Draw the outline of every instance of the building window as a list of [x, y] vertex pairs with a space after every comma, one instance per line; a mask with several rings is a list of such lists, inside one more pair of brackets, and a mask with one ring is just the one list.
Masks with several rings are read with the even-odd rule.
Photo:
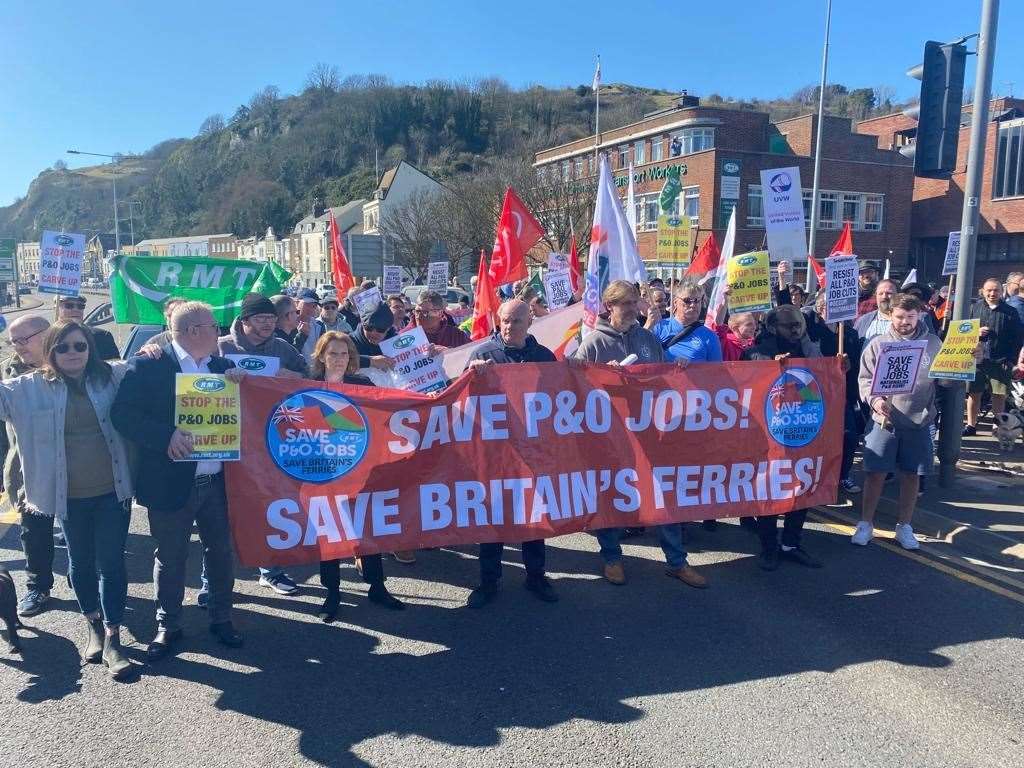
[[642, 218], [638, 218], [638, 228], [642, 231], [655, 231], [657, 228], [658, 218], [660, 211], [659, 200], [660, 194], [650, 194], [641, 196]]
[[877, 194], [866, 194], [864, 208], [863, 229], [869, 231], [881, 231], [883, 218], [883, 195]]
[[1016, 120], [1000, 125], [996, 145], [995, 164], [992, 195], [994, 199], [1019, 196], [1024, 195], [1024, 153], [1021, 148], [1024, 143], [1024, 120]]
[[802, 199], [805, 227], [809, 228], [810, 224], [812, 208], [812, 190], [806, 189], [802, 189]]
[[651, 139], [651, 162], [657, 162], [663, 160], [664, 154], [664, 143], [661, 136], [658, 136]]
[[861, 229], [863, 221], [863, 196], [859, 194], [844, 193], [842, 197], [842, 222], [850, 221], [854, 229]]
[[564, 160], [562, 163], [562, 178], [566, 180], [570, 179], [571, 168], [571, 164], [569, 160]]
[[645, 142], [642, 140], [634, 143], [634, 163], [638, 165], [646, 162], [645, 147]]
[[672, 213], [676, 215], [680, 214], [680, 204], [682, 204], [685, 215], [689, 217], [691, 227], [696, 227], [699, 225], [700, 203], [698, 186], [684, 187], [678, 196], [674, 205]]
[[764, 222], [762, 188], [760, 185], [748, 185], [747, 222], [747, 227], [764, 227]]
[[629, 163], [629, 149], [628, 145], [623, 145], [618, 148], [618, 162], [620, 170], [628, 167]]
[[584, 161], [582, 157], [577, 157], [574, 162], [574, 168], [575, 178], [583, 178], [583, 173]]
[[824, 229], [840, 229], [840, 222], [838, 216], [839, 195], [834, 192], [827, 192], [823, 191], [819, 193], [819, 228]]
[[673, 136], [670, 152], [671, 156], [686, 155], [714, 148], [714, 128], [691, 128], [682, 130]]

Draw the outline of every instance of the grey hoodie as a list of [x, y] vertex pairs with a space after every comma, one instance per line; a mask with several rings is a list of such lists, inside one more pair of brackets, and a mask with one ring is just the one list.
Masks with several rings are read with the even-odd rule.
[[[872, 381], [880, 353], [881, 343], [915, 340], [927, 340], [927, 346], [921, 360], [914, 391], [910, 394], [890, 396], [890, 402], [893, 408], [891, 421], [895, 429], [913, 429], [926, 427], [933, 423], [937, 414], [935, 402], [935, 386], [937, 382], [944, 385], [955, 383], [940, 379], [929, 379], [928, 369], [943, 344], [937, 336], [929, 332], [922, 324], [918, 324], [914, 334], [908, 337], [898, 336], [893, 329], [872, 338], [866, 345], [862, 353], [858, 380], [860, 397], [870, 406], [873, 400], [881, 399], [870, 395]], [[872, 419], [881, 425], [885, 421], [872, 409]]]
[[664, 353], [660, 342], [652, 333], [637, 323], [624, 332], [616, 331], [607, 320], [599, 317], [594, 330], [584, 336], [582, 343], [573, 356], [576, 360], [605, 363], [621, 360], [631, 354], [637, 354], [637, 364], [664, 362]]
[[218, 339], [219, 351], [220, 355], [236, 354], [278, 357], [281, 367], [301, 374], [305, 376], [307, 372], [305, 362], [301, 354], [290, 344], [273, 334], [267, 341], [257, 345], [252, 344], [247, 338], [242, 330], [240, 318], [236, 318], [230, 327], [230, 333]]

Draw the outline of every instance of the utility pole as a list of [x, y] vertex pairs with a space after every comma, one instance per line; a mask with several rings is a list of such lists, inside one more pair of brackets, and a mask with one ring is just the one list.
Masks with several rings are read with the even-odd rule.
[[[970, 294], [973, 284], [979, 214], [979, 204], [986, 143], [999, 5], [999, 0], [982, 0], [981, 22], [978, 40], [977, 61], [972, 109], [971, 128], [964, 191], [959, 259], [956, 277], [956, 292], [951, 322], [963, 320], [969, 313]], [[942, 416], [943, 428], [939, 446], [940, 466], [940, 485], [946, 487], [952, 483], [961, 447], [961, 429], [965, 405], [962, 385], [945, 388], [950, 391]]]
[[[822, 61], [817, 118], [811, 212], [811, 219], [809, 229], [808, 255], [813, 256], [815, 252], [816, 238], [820, 215], [819, 193], [824, 111], [824, 93], [826, 89], [832, 0], [827, 0], [825, 33], [822, 56]], [[812, 283], [814, 276], [809, 257], [806, 264], [807, 270], [805, 285], [806, 291], [809, 295], [814, 287]]]

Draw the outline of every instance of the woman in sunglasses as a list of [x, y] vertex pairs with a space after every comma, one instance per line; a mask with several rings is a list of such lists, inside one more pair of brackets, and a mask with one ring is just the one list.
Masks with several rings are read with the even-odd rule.
[[[85, 297], [79, 296], [62, 296], [57, 298], [56, 317], [57, 321], [71, 321], [84, 322], [84, 313], [87, 301]], [[92, 328], [95, 349], [100, 360], [114, 360], [120, 358], [120, 354], [113, 336], [108, 331], [98, 328]]]
[[133, 667], [120, 650], [119, 633], [127, 595], [127, 579], [124, 556], [133, 491], [128, 458], [123, 440], [110, 422], [109, 411], [124, 371], [123, 365], [111, 366], [97, 356], [93, 332], [78, 321], [61, 321], [48, 330], [43, 343], [44, 363], [38, 371], [0, 383], [0, 417], [14, 427], [21, 453], [26, 505], [34, 512], [57, 518], [66, 537], [70, 564], [69, 576], [89, 631], [83, 657], [89, 663], [104, 663], [113, 679], [122, 680], [130, 675]]
[[[310, 366], [311, 378], [331, 384], [351, 384], [373, 387], [373, 382], [356, 372], [360, 369], [359, 353], [353, 340], [348, 334], [336, 331], [327, 331], [317, 340]], [[371, 601], [391, 609], [403, 609], [404, 605], [389, 593], [385, 585], [381, 554], [375, 554], [355, 558], [357, 567], [365, 582], [370, 585], [368, 596]], [[340, 559], [320, 562], [320, 581], [327, 590], [326, 600], [318, 614], [323, 621], [329, 623], [335, 620], [340, 602], [340, 586], [341, 580]]]

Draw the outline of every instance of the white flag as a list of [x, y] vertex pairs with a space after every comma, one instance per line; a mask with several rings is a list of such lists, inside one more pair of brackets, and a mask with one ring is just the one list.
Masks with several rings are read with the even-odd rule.
[[883, 279], [887, 280], [890, 279], [890, 259], [887, 258], [885, 261], [885, 266], [884, 270]]
[[717, 278], [715, 284], [704, 324], [709, 328], [713, 328], [716, 322], [717, 316], [726, 299], [725, 292], [727, 277], [727, 267], [735, 249], [736, 227], [736, 206], [732, 210], [726, 234], [723, 243], [717, 268], [703, 277], [701, 283], [713, 277]]
[[591, 328], [595, 326], [598, 314], [602, 311], [601, 296], [604, 289], [614, 280], [627, 280], [634, 283], [643, 283], [647, 281], [647, 273], [636, 247], [635, 239], [623, 211], [620, 199], [616, 191], [607, 156], [602, 155], [600, 159], [600, 170], [590, 246], [587, 264], [586, 283], [584, 292], [585, 324]]
[[911, 284], [918, 282], [917, 272], [917, 268], [913, 268], [909, 274], [906, 277], [901, 286], [901, 289], [906, 287]]
[[636, 233], [637, 229], [637, 222], [635, 200], [634, 175], [632, 162], [629, 166], [629, 177], [626, 200], [626, 218], [629, 223], [631, 232]]
[[596, 67], [593, 78], [592, 85], [592, 90], [597, 91], [600, 86], [601, 82], [601, 69], [600, 58], [598, 55]]

